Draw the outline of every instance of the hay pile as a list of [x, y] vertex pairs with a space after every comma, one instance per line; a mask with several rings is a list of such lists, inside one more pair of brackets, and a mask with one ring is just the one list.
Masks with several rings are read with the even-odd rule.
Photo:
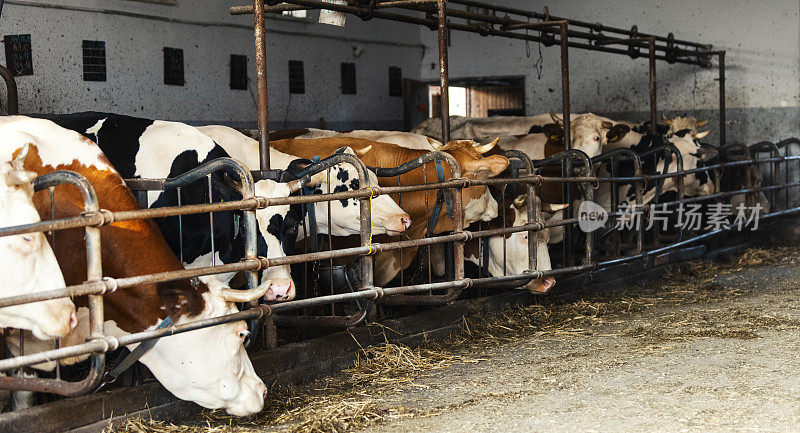
[[[800, 252], [792, 248], [778, 248], [769, 250], [749, 250], [735, 262], [723, 265], [706, 262], [685, 263], [678, 265], [659, 282], [618, 292], [592, 295], [575, 302], [551, 301], [509, 309], [502, 314], [465, 319], [459, 332], [446, 341], [414, 348], [387, 342], [378, 346], [362, 348], [354, 367], [337, 376], [322, 379], [303, 389], [280, 389], [271, 391], [261, 413], [246, 419], [231, 417], [219, 411], [204, 411], [202, 421], [192, 425], [178, 425], [150, 420], [132, 419], [107, 428], [106, 433], [244, 433], [270, 431], [296, 433], [349, 432], [397, 418], [431, 415], [418, 410], [388, 405], [382, 395], [415, 386], [414, 380], [426, 372], [458, 365], [478, 363], [487, 359], [473, 356], [484, 349], [532, 336], [555, 338], [570, 338], [592, 334], [603, 325], [604, 337], [617, 332], [619, 336], [633, 338], [638, 345], [631, 346], [631, 350], [657, 350], [661, 345], [698, 338], [757, 338], [756, 328], [800, 329], [800, 322], [767, 316], [753, 311], [731, 310], [713, 310], [698, 312], [684, 307], [701, 302], [708, 303], [740, 296], [746, 293], [713, 281], [716, 277], [755, 265], [796, 265]], [[632, 313], [636, 313], [641, 323], [630, 325]], [[659, 312], [647, 314], [660, 306]]]

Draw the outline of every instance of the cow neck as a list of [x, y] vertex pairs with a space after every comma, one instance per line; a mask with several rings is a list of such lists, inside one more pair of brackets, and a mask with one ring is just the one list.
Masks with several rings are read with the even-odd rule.
[[[137, 220], [133, 221], [116, 222], [101, 228], [101, 242], [103, 275], [114, 278], [128, 277], [184, 269], [179, 261], [172, 253], [155, 224], [150, 220]], [[105, 319], [115, 321], [118, 327], [127, 332], [138, 332], [156, 324], [158, 320], [166, 317], [167, 313], [159, 296], [155, 284], [143, 284], [104, 295]], [[74, 161], [68, 165], [62, 164], [55, 166], [42, 164], [36, 147], [32, 145], [24, 167], [41, 175], [58, 170], [70, 170], [85, 176], [94, 187], [101, 208], [116, 211], [140, 209], [138, 203], [115, 171], [98, 169], [93, 166], [87, 166]], [[85, 232], [83, 228], [55, 231], [53, 249], [68, 285], [79, 284], [86, 280]], [[63, 185], [55, 187], [53, 208], [55, 219], [74, 216], [83, 211], [83, 199], [78, 190], [70, 186]], [[170, 289], [181, 293], [197, 313], [203, 308], [202, 289], [194, 289], [188, 281], [171, 282]], [[34, 202], [43, 220], [52, 218], [49, 193], [34, 194]], [[80, 299], [79, 304], [85, 304], [85, 299]]]

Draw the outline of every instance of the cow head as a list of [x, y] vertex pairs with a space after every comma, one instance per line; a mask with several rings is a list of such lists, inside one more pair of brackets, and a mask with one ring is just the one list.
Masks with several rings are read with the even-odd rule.
[[[142, 356], [141, 360], [164, 387], [180, 399], [192, 401], [208, 409], [223, 409], [234, 416], [245, 416], [260, 412], [267, 389], [255, 371], [243, 343], [249, 336], [245, 321], [237, 321], [191, 331], [162, 338], [153, 348]], [[233, 292], [240, 292], [226, 287], [217, 280], [212, 279], [203, 293], [204, 308], [197, 316], [180, 315], [176, 321], [177, 325], [238, 313], [238, 309], [233, 301], [243, 301], [238, 296], [229, 296]], [[89, 320], [84, 320], [85, 308], [81, 308], [81, 328]], [[107, 325], [107, 331], [114, 334], [114, 327]]]
[[698, 129], [709, 124], [708, 120], [699, 121], [695, 118], [690, 116], [680, 116], [670, 119], [662, 115], [662, 122], [669, 127], [666, 135], [671, 136], [675, 135], [682, 136], [687, 135], [696, 140], [704, 139], [711, 131], [710, 130], [702, 131]]
[[[622, 139], [630, 130], [629, 126], [622, 124], [615, 124], [606, 120], [603, 120], [593, 114], [589, 113], [579, 115], [571, 119], [570, 123], [571, 143], [571, 148], [583, 151], [590, 157], [598, 156], [606, 144], [616, 142]], [[551, 111], [551, 116], [556, 124], [563, 127], [564, 120]]]
[[[315, 203], [315, 208], [317, 225], [320, 233], [329, 233], [334, 236], [348, 236], [360, 233], [360, 212], [359, 199], [354, 198]], [[372, 220], [373, 234], [400, 235], [411, 225], [411, 217], [398, 206], [396, 202], [388, 195], [382, 195], [372, 199]], [[359, 190], [361, 186], [357, 169], [349, 164], [342, 163], [316, 174], [312, 178], [312, 183], [317, 186], [313, 189], [313, 194], [333, 193]], [[360, 157], [372, 151], [372, 145], [355, 152], [351, 147], [340, 148], [337, 152], [352, 154]], [[378, 185], [378, 180], [376, 176], [370, 169], [366, 171], [373, 185]]]
[[[7, 297], [51, 290], [65, 287], [65, 282], [54, 254], [44, 235], [40, 232], [0, 237], [0, 271], [4, 277], [0, 287], [0, 297]], [[77, 324], [74, 304], [68, 297], [51, 300], [0, 308], [0, 327], [9, 327], [32, 330], [36, 338], [45, 339], [61, 337], [70, 332]], [[39, 222], [40, 217], [32, 201], [33, 189], [31, 182], [36, 174], [22, 169], [29, 147], [27, 146], [10, 162], [0, 163], [0, 226], [6, 227]]]
[[[488, 271], [492, 276], [511, 275], [520, 275], [529, 269], [528, 232], [519, 232], [498, 236], [494, 236], [487, 239], [488, 245]], [[521, 195], [512, 201], [508, 198], [504, 198], [502, 205], [512, 211], [506, 213], [504, 225], [508, 227], [514, 226], [518, 227], [529, 223], [527, 208], [528, 204], [528, 195]], [[543, 271], [551, 270], [551, 262], [547, 245], [550, 241], [550, 229], [545, 229], [535, 232], [534, 237], [536, 260], [536, 270]], [[536, 294], [547, 293], [555, 284], [555, 279], [551, 276], [535, 279], [527, 283], [524, 288]], [[550, 217], [552, 212], [560, 211], [567, 206], [563, 204], [557, 205], [549, 204], [542, 206], [543, 216]], [[540, 200], [535, 198], [534, 206], [541, 206]], [[478, 257], [469, 257], [474, 263]]]
[[[259, 233], [265, 245], [259, 248], [261, 254], [265, 246], [267, 258], [286, 257], [284, 246], [294, 245], [297, 234], [297, 226], [302, 220], [302, 207], [298, 205], [278, 205], [256, 210], [256, 216]], [[289, 265], [281, 265], [279, 266], [270, 266], [262, 271], [259, 287], [267, 289], [265, 297], [269, 301], [287, 301], [295, 298], [295, 285], [292, 278]], [[300, 183], [280, 183], [270, 180], [261, 180], [255, 183], [255, 195], [262, 197], [287, 197], [301, 188]]]
[[[495, 140], [485, 145], [479, 145], [471, 140], [454, 140], [440, 148], [454, 157], [461, 169], [463, 177], [473, 179], [484, 179], [497, 176], [505, 170], [509, 164], [509, 159], [501, 155], [493, 155], [485, 157], [482, 155], [492, 150], [499, 140]], [[464, 222], [465, 226], [477, 221], [490, 221], [498, 216], [498, 204], [491, 194], [487, 186], [473, 186], [463, 190], [462, 197], [464, 209]]]

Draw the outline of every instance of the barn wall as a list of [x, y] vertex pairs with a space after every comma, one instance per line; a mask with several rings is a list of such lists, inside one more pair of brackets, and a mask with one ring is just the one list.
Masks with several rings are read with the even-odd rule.
[[[766, 138], [775, 139], [800, 134], [800, 69], [800, 3], [796, 0], [678, 0], [667, 2], [631, 0], [597, 0], [590, 2], [571, 0], [544, 2], [537, 0], [508, 0], [502, 4], [514, 7], [541, 11], [546, 3], [552, 14], [627, 28], [636, 23], [641, 31], [664, 35], [673, 32], [677, 38], [712, 44], [727, 51], [727, 73], [728, 140], [752, 142]], [[450, 77], [490, 75], [526, 75], [526, 105], [528, 114], [539, 114], [553, 109], [561, 111], [559, 47], [542, 47], [543, 66], [541, 79], [537, 77], [534, 65], [538, 58], [538, 44], [530, 44], [530, 58], [526, 54], [525, 42], [480, 36], [454, 31], [449, 53]], [[619, 119], [644, 120], [648, 119], [648, 59], [632, 60], [625, 56], [570, 49], [571, 88], [573, 112], [593, 112], [609, 114]], [[671, 65], [658, 60], [657, 67], [659, 109], [668, 113], [689, 112], [708, 118], [718, 106], [717, 71], [683, 65]], [[429, 48], [423, 61], [421, 75], [427, 79], [437, 77], [435, 33], [420, 29], [422, 40]], [[716, 141], [716, 130], [710, 139]]]
[[[197, 124], [212, 123], [252, 126], [256, 119], [254, 54], [251, 16], [230, 17], [226, 8], [238, 2], [211, 0], [178, 0], [175, 6], [127, 0], [68, 0], [20, 1], [6, 0], [0, 19], [0, 35], [27, 33], [32, 35], [34, 75], [18, 77], [21, 112], [61, 113], [88, 110], [110, 111], [154, 118], [186, 121]], [[316, 126], [322, 116], [330, 128], [402, 128], [403, 98], [388, 96], [388, 66], [400, 66], [405, 77], [417, 78], [422, 50], [416, 29], [397, 23], [365, 23], [355, 17], [347, 17], [347, 27], [341, 28], [316, 23], [318, 14], [313, 11], [307, 21], [288, 18], [268, 18], [268, 71], [270, 122], [273, 128]], [[83, 82], [81, 40], [106, 40], [108, 82]], [[163, 85], [163, 46], [184, 49], [185, 87]], [[229, 61], [231, 53], [248, 55], [249, 90], [230, 90], [229, 85]], [[305, 69], [305, 94], [288, 94], [288, 60], [303, 60]], [[340, 62], [356, 63], [357, 95], [342, 95], [340, 91]], [[0, 48], [0, 62], [5, 63], [5, 52]], [[363, 50], [356, 58], [353, 47]], [[145, 16], [124, 16], [128, 12]]]

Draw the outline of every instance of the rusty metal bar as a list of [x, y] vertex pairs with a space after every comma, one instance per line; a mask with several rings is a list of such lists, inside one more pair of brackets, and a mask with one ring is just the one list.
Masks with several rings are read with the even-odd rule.
[[440, 80], [440, 114], [442, 126], [442, 142], [446, 144], [450, 141], [449, 97], [449, 82], [448, 59], [448, 28], [446, 12], [446, 6], [447, 0], [437, 0], [437, 31], [439, 72]]
[[649, 58], [649, 76], [650, 98], [650, 129], [652, 134], [656, 135], [658, 122], [657, 113], [657, 84], [656, 69], [655, 46], [655, 38], [650, 38], [648, 38]]
[[719, 135], [719, 139], [721, 147], [726, 145], [726, 89], [725, 66], [726, 51], [723, 50], [718, 52], [719, 66]]
[[567, 21], [560, 22], [560, 44], [561, 66], [562, 103], [563, 129], [563, 142], [566, 150], [571, 149], [571, 127], [570, 104], [569, 56], [568, 41], [567, 34], [568, 26]]
[[[363, 7], [328, 3], [315, 0], [291, 0], [285, 2], [313, 9], [324, 9], [347, 13], [362, 17], [370, 17], [420, 25], [433, 29], [437, 28], [438, 22], [434, 19], [384, 12]], [[496, 36], [544, 43], [550, 45], [554, 43], [552, 39], [500, 30], [484, 25], [472, 25], [456, 23], [448, 23], [447, 28], [474, 33], [484, 36]], [[658, 60], [706, 66], [707, 62], [701, 51], [693, 51], [667, 47], [659, 45], [657, 49], [670, 53], [655, 56]], [[570, 31], [569, 36], [586, 39], [587, 43], [568, 41], [569, 47], [626, 55], [630, 54], [627, 50], [595, 45], [590, 42], [597, 40], [598, 36], [592, 33]], [[445, 13], [455, 17], [470, 19], [477, 19], [500, 25], [515, 24], [513, 21], [484, 14], [473, 14], [448, 8]], [[230, 7], [230, 12], [235, 15], [253, 13], [253, 7]], [[425, 5], [406, 6], [408, 10], [428, 12], [429, 8]], [[576, 21], [568, 20], [574, 26]], [[667, 38], [658, 38], [658, 40], [667, 40]]]
[[[473, 0], [450, 0], [451, 3], [480, 8], [485, 8], [499, 12], [507, 13], [524, 16], [529, 18], [558, 20], [567, 19], [548, 14], [544, 14], [536, 12], [499, 5], [495, 5]], [[604, 31], [622, 34], [628, 36], [635, 36], [630, 30], [601, 24], [578, 20], [570, 19], [569, 22], [571, 26], [576, 26], [586, 28], [595, 31]], [[690, 41], [674, 39], [673, 43], [705, 49], [709, 49], [710, 45], [702, 44]], [[649, 34], [639, 33], [638, 36], [648, 37], [652, 36], [657, 38], [660, 42], [670, 42], [668, 38]]]
[[270, 169], [269, 133], [269, 116], [266, 59], [266, 33], [264, 15], [264, 5], [263, 0], [253, 0], [254, 29], [255, 47], [256, 73], [257, 95], [257, 109], [259, 136], [259, 154], [260, 170], [264, 171]]

